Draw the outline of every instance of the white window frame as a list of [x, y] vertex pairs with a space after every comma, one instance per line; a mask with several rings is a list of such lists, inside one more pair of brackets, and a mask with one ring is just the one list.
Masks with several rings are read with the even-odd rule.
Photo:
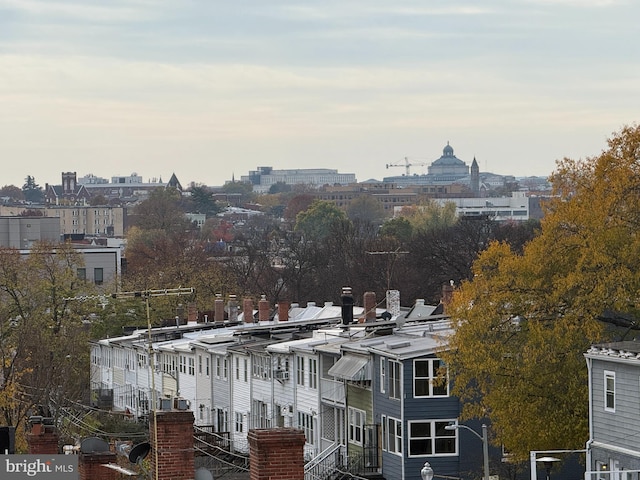
[[389, 360], [389, 398], [394, 399], [400, 400], [402, 397], [402, 363], [394, 360]]
[[[436, 358], [431, 358], [427, 359], [424, 358], [420, 359], [414, 359], [413, 366], [413, 388], [414, 398], [443, 397], [449, 397], [449, 392], [448, 371], [445, 375], [445, 393], [437, 393], [436, 391], [440, 385], [434, 386], [435, 381], [440, 381], [442, 377], [437, 373], [443, 365], [442, 359]], [[417, 395], [418, 390], [417, 383], [426, 381], [428, 386], [426, 395]], [[418, 376], [417, 371], [417, 364], [427, 363], [427, 376]]]
[[[431, 420], [417, 420], [407, 422], [407, 429], [408, 448], [407, 457], [427, 457], [440, 456], [444, 457], [457, 456], [459, 448], [458, 443], [458, 429], [449, 430], [445, 429], [446, 426], [455, 423], [457, 419], [435, 419]], [[412, 453], [412, 440], [426, 440], [430, 441], [430, 451], [423, 453]], [[448, 439], [450, 437], [454, 443], [454, 452], [447, 452], [437, 451], [438, 439]], [[412, 427], [419, 424], [429, 424], [429, 436], [412, 436]], [[439, 426], [441, 435], [437, 434]]]
[[380, 360], [380, 393], [386, 393], [386, 383], [387, 379], [386, 368], [386, 363], [387, 359], [385, 357], [381, 357]]
[[402, 433], [402, 423], [400, 419], [383, 415], [381, 416], [382, 430], [382, 450], [402, 457], [402, 442], [403, 438]]
[[350, 407], [348, 407], [348, 442], [357, 445], [362, 446], [364, 437], [364, 427], [366, 420], [366, 411]]
[[304, 371], [305, 358], [300, 356], [296, 357], [296, 382], [298, 386], [304, 387], [305, 385], [305, 369]]
[[317, 367], [318, 363], [316, 358], [309, 358], [308, 362], [309, 366], [309, 387], [312, 389], [317, 389], [318, 386], [317, 381], [318, 369]]
[[[604, 410], [608, 412], [615, 412], [616, 394], [615, 383], [615, 372], [611, 371], [605, 370], [603, 379], [604, 379], [603, 389], [604, 397], [603, 396], [604, 404]], [[611, 381], [612, 385], [609, 385], [609, 381]]]

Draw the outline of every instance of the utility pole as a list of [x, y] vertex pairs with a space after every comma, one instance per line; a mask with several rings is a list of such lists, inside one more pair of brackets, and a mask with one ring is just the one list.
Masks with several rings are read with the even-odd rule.
[[[157, 394], [155, 386], [155, 364], [152, 345], [152, 328], [150, 314], [150, 298], [155, 297], [177, 296], [190, 295], [195, 291], [193, 287], [179, 288], [159, 289], [151, 289], [136, 291], [130, 291], [118, 292], [107, 295], [80, 296], [64, 298], [65, 302], [74, 300], [85, 301], [92, 299], [99, 299], [103, 301], [107, 298], [120, 299], [132, 299], [139, 298], [144, 300], [146, 313], [148, 333], [148, 349], [149, 367], [151, 378], [151, 400], [152, 412], [154, 420], [154, 434], [157, 442], [157, 411], [158, 407], [157, 402]], [[158, 478], [158, 463], [156, 460], [155, 465], [155, 478]]]

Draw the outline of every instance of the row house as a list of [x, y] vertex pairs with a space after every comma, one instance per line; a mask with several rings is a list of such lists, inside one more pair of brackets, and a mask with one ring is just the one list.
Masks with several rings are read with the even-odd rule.
[[[387, 478], [420, 478], [420, 469], [427, 460], [440, 475], [459, 476], [461, 469], [459, 430], [443, 428], [458, 419], [459, 401], [450, 395], [446, 370], [437, 354], [446, 344], [450, 329], [448, 319], [420, 300], [409, 312], [400, 312], [399, 304], [386, 310], [375, 309], [375, 299], [366, 309], [351, 304], [280, 308], [274, 320], [255, 320], [255, 310], [246, 308], [238, 315], [239, 325], [227, 326], [219, 322], [153, 329], [151, 346], [146, 329], [125, 337], [101, 340], [92, 344], [92, 387], [107, 408], [109, 391], [113, 397], [109, 408], [128, 411], [135, 416], [145, 416], [154, 403], [160, 408], [174, 397], [183, 398], [193, 411], [197, 425], [229, 437], [233, 450], [248, 453], [247, 436], [249, 429], [280, 427], [300, 428], [306, 433], [305, 460], [311, 465], [334, 451], [342, 466], [360, 475], [383, 475]], [[478, 447], [471, 444], [464, 451]]]

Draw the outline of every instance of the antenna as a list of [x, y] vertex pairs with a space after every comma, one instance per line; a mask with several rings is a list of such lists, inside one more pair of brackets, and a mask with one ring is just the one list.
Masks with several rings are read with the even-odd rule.
[[[157, 443], [157, 394], [155, 386], [155, 365], [152, 344], [152, 328], [150, 314], [150, 307], [149, 298], [154, 297], [192, 295], [195, 291], [194, 287], [179, 288], [159, 289], [150, 289], [139, 291], [129, 291], [112, 293], [110, 297], [114, 299], [123, 299], [142, 298], [145, 302], [148, 332], [148, 345], [149, 367], [151, 378], [152, 400], [152, 411], [154, 419], [154, 437]], [[96, 295], [92, 296], [88, 296], [68, 297], [63, 299], [65, 301], [99, 299], [103, 302], [107, 295]], [[155, 478], [158, 478], [158, 463], [156, 460], [155, 465]]]

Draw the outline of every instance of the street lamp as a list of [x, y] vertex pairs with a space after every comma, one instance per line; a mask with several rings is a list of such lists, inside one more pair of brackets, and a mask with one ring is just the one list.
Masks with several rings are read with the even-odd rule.
[[550, 480], [550, 475], [552, 467], [554, 462], [556, 462], [560, 461], [560, 459], [555, 457], [549, 457], [551, 456], [547, 457], [543, 457], [536, 459], [536, 461], [540, 462], [544, 465], [546, 472], [546, 480]]
[[420, 472], [422, 479], [423, 480], [433, 480], [434, 474], [434, 472], [432, 468], [429, 463], [430, 462], [425, 462], [425, 463]]
[[489, 463], [488, 448], [488, 444], [487, 425], [482, 423], [482, 435], [481, 435], [471, 428], [465, 425], [457, 423], [453, 423], [443, 427], [447, 430], [455, 430], [461, 428], [465, 429], [469, 431], [482, 441], [483, 445], [484, 474], [484, 480], [490, 480]]

